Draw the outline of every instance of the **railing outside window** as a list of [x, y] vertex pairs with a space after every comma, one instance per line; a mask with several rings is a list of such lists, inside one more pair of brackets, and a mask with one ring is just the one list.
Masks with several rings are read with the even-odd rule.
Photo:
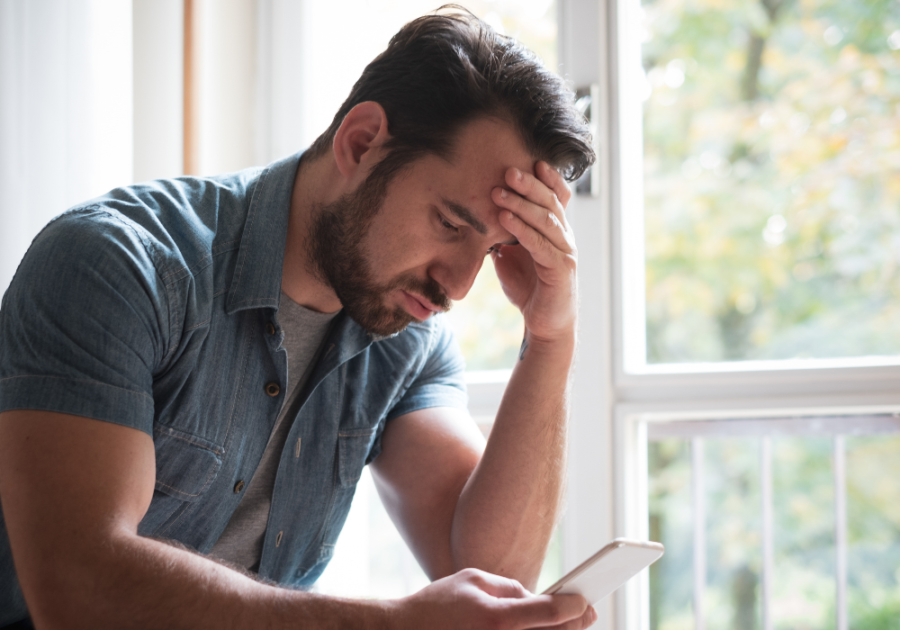
[[900, 470], [900, 414], [847, 417], [807, 417], [658, 422], [647, 424], [650, 536], [667, 544], [668, 553], [650, 571], [650, 627], [654, 629], [727, 627], [734, 628], [877, 628], [879, 621], [900, 613], [900, 526], [895, 507], [898, 494], [892, 483]]

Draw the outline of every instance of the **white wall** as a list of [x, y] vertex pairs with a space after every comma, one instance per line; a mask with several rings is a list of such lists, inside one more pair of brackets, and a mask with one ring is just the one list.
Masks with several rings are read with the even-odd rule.
[[70, 206], [132, 179], [131, 3], [114, 0], [3, 0], [0, 4], [0, 291], [5, 291], [22, 256], [35, 235], [48, 220]]
[[196, 64], [195, 74], [197, 81], [195, 126], [198, 151], [197, 174], [209, 175], [242, 169], [254, 164], [255, 134], [254, 125], [256, 52], [256, 2], [244, 0], [195, 0], [196, 7], [194, 49]]
[[133, 32], [134, 116], [134, 180], [138, 181], [177, 176], [183, 174], [183, 0], [133, 0]]

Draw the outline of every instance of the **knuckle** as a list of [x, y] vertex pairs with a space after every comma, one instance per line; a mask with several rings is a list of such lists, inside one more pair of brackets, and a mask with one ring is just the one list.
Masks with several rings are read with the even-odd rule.
[[467, 581], [478, 583], [483, 583], [484, 579], [480, 572], [476, 569], [472, 568], [465, 568], [458, 572], [460, 576]]

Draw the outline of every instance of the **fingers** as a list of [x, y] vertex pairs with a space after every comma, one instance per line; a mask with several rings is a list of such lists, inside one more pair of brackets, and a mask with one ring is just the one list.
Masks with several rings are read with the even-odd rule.
[[598, 616], [594, 608], [589, 606], [581, 617], [547, 629], [545, 630], [581, 630], [592, 627], [598, 618]]
[[560, 173], [546, 162], [542, 161], [537, 163], [536, 168], [536, 172], [541, 181], [553, 191], [565, 209], [571, 197], [571, 190], [565, 180]]
[[571, 192], [562, 176], [546, 162], [540, 161], [535, 164], [534, 175], [515, 168], [508, 169], [505, 175], [505, 181], [511, 189], [539, 206], [545, 207], [559, 213], [561, 217], [571, 196]]
[[541, 595], [515, 600], [508, 600], [504, 605], [507, 618], [513, 628], [543, 628], [565, 630], [574, 630], [588, 627], [594, 620], [593, 609], [589, 607], [584, 598], [578, 595]]
[[[564, 203], [568, 201], [570, 194], [563, 178], [551, 167], [544, 162], [538, 162], [535, 168], [536, 176], [511, 167], [506, 174], [506, 181], [511, 190], [497, 187], [492, 193], [493, 201], [499, 206], [508, 210], [525, 225], [529, 226], [536, 233], [531, 235], [528, 230], [512, 221], [507, 222], [516, 228], [511, 230], [510, 225], [503, 226], [521, 241], [527, 237], [534, 249], [528, 248], [533, 253], [541, 248], [545, 239], [556, 249], [565, 254], [571, 254], [575, 252], [574, 237], [566, 220]], [[500, 213], [502, 222], [506, 213]]]
[[499, 216], [501, 225], [514, 236], [523, 247], [528, 251], [535, 263], [548, 269], [558, 267], [566, 258], [574, 264], [574, 244], [568, 235], [562, 235], [561, 230], [557, 232], [556, 238], [552, 240], [547, 236], [545, 231], [541, 231], [524, 221], [521, 216], [509, 211], [502, 211]]

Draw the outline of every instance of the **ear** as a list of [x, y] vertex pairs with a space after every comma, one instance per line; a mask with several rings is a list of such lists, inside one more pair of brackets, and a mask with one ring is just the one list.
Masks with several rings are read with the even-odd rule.
[[379, 150], [389, 137], [387, 116], [381, 105], [371, 100], [357, 105], [348, 112], [335, 134], [333, 142], [333, 152], [337, 167], [344, 177], [352, 180], [367, 172], [378, 159]]

